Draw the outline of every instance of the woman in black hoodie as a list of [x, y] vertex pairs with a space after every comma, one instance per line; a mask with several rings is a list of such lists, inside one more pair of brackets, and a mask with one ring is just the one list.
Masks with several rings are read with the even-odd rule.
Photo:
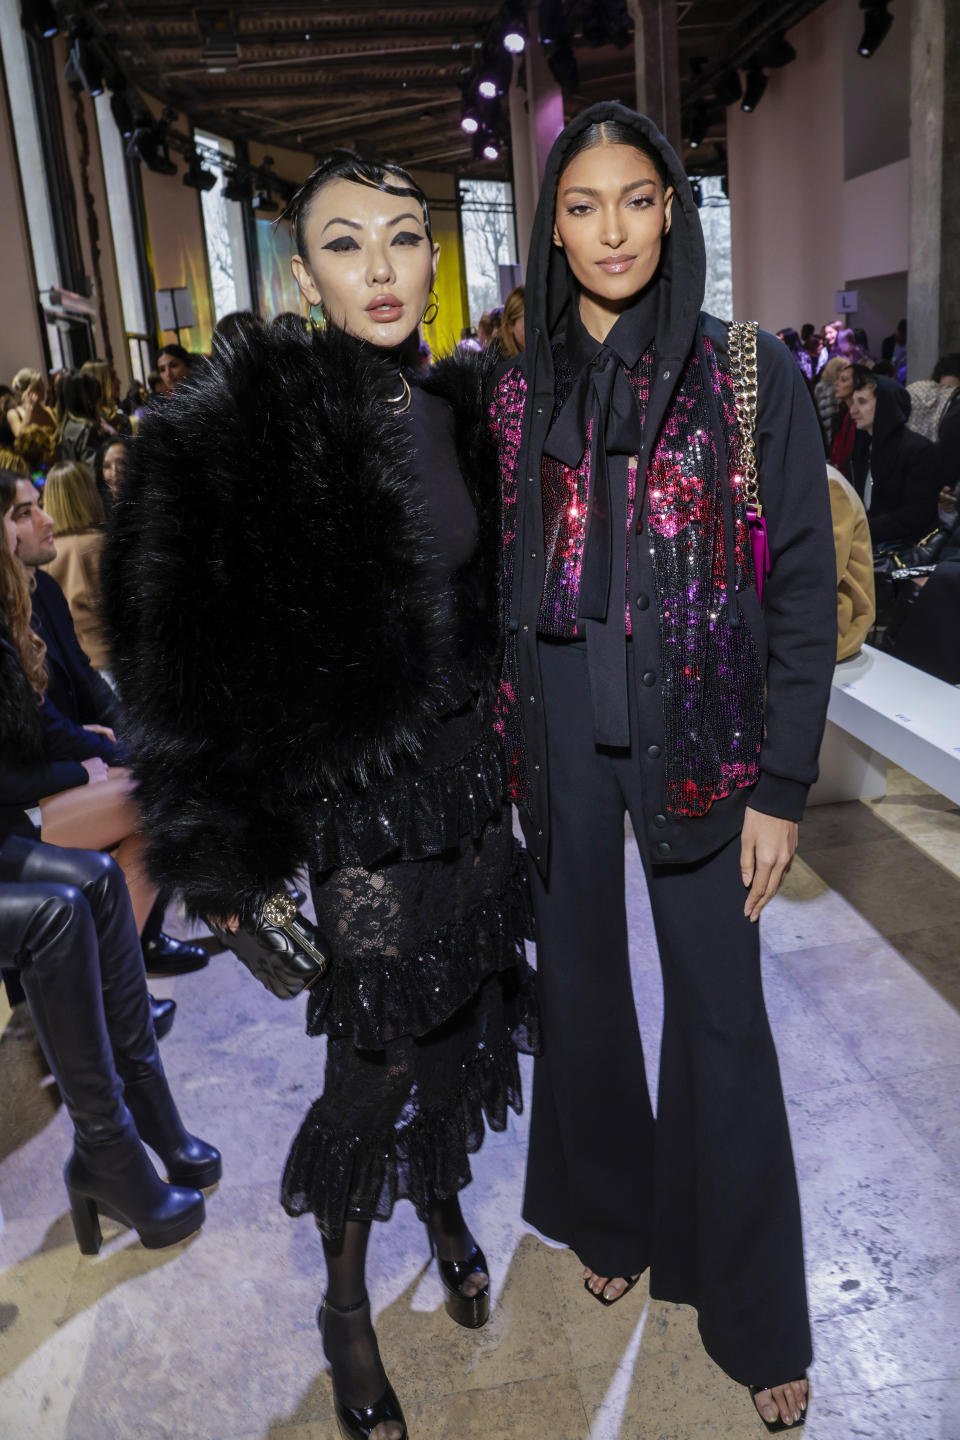
[[[533, 870], [545, 1052], [536, 1064], [525, 1216], [541, 1231], [572, 1246], [585, 1263], [585, 1284], [605, 1304], [619, 1299], [648, 1265], [653, 1296], [696, 1305], [705, 1348], [730, 1375], [752, 1387], [763, 1418], [777, 1427], [802, 1420], [811, 1352], [796, 1183], [777, 1063], [762, 997], [757, 920], [792, 858], [807, 789], [815, 776], [836, 645], [832, 531], [817, 420], [799, 370], [774, 336], [758, 335], [759, 396], [755, 443], [772, 563], [761, 606], [738, 465], [740, 450], [725, 324], [701, 313], [706, 259], [697, 209], [677, 156], [647, 118], [602, 103], [568, 124], [550, 153], [534, 229], [526, 280], [527, 349], [502, 372], [491, 404], [504, 485], [508, 644], [499, 713]], [[648, 881], [664, 977], [665, 1015], [656, 1124], [649, 1101], [630, 979], [624, 897], [624, 811], [630, 813]]]

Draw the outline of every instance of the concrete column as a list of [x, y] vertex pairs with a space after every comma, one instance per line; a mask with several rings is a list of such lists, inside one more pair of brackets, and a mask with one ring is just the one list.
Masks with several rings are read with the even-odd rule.
[[538, 6], [534, 5], [528, 11], [529, 40], [524, 57], [526, 90], [517, 83], [517, 66], [509, 93], [509, 107], [519, 259], [525, 273], [532, 224], [547, 157], [554, 141], [563, 128], [564, 121], [562, 93], [545, 60], [538, 38]]
[[652, 118], [679, 154], [681, 147], [680, 80], [677, 23], [677, 8], [675, 0], [628, 0], [628, 8], [634, 23], [636, 75], [636, 109]]
[[910, 380], [926, 377], [940, 353], [960, 349], [960, 165], [960, 109], [956, 99], [960, 85], [960, 8], [946, 0], [914, 0], [911, 6], [910, 231], [908, 291], [908, 347]]

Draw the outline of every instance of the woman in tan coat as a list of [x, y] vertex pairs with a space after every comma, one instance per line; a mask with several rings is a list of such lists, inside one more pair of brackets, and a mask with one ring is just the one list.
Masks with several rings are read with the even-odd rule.
[[827, 464], [827, 470], [837, 563], [838, 589], [838, 662], [851, 658], [859, 652], [874, 623], [876, 614], [874, 576], [870, 530], [864, 506], [854, 488], [834, 466]]
[[51, 467], [47, 475], [43, 506], [53, 521], [57, 555], [45, 568], [64, 591], [80, 644], [96, 670], [108, 669], [109, 660], [100, 617], [100, 561], [105, 538], [103, 505], [92, 473], [88, 466], [78, 461], [63, 461]]

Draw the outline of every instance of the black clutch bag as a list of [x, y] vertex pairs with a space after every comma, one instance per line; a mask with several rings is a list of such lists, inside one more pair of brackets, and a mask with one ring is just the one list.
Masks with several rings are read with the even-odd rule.
[[270, 992], [282, 1000], [294, 998], [324, 975], [329, 967], [329, 957], [322, 949], [315, 927], [299, 913], [291, 896], [282, 890], [262, 902], [256, 917], [240, 925], [238, 931], [232, 932], [211, 924], [210, 929], [225, 947], [229, 948]]

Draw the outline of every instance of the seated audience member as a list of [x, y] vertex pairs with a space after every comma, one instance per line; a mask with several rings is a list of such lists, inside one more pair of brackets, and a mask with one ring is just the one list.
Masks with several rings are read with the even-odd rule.
[[852, 459], [852, 482], [867, 511], [874, 546], [917, 541], [936, 529], [938, 483], [931, 442], [906, 428], [911, 400], [906, 390], [896, 382], [855, 366], [850, 411], [857, 430]]
[[828, 352], [828, 358], [832, 358], [838, 354], [837, 343], [837, 338], [841, 329], [844, 328], [841, 321], [834, 320], [824, 325], [822, 329], [824, 345]]
[[525, 315], [524, 286], [517, 286], [510, 292], [504, 304], [498, 342], [499, 352], [503, 359], [513, 358], [525, 349]]
[[853, 390], [853, 365], [837, 357], [840, 361], [833, 383], [834, 392], [839, 408], [839, 422], [836, 427], [829, 455], [830, 463], [843, 474], [848, 475], [856, 432], [849, 408]]
[[262, 330], [264, 322], [251, 310], [242, 310], [229, 313], [221, 318], [214, 327], [213, 336], [213, 348], [216, 349], [218, 339], [224, 341], [229, 345], [249, 333]]
[[838, 632], [837, 659], [838, 663], [858, 654], [876, 619], [876, 602], [872, 546], [868, 522], [862, 501], [852, 486], [836, 468], [828, 464], [827, 470], [837, 563], [838, 591]]
[[158, 352], [157, 368], [161, 383], [159, 394], [168, 397], [173, 394], [178, 384], [189, 376], [193, 358], [183, 346], [171, 343], [162, 347]]
[[807, 358], [803, 368], [811, 382], [815, 381], [826, 364], [829, 357], [821, 337], [816, 331], [816, 327], [811, 323], [807, 322], [801, 328], [801, 345], [803, 353]]
[[153, 370], [149, 372], [147, 381], [150, 397], [155, 397], [162, 394], [164, 390], [164, 385], [158, 370]]
[[853, 336], [856, 349], [860, 358], [860, 362], [865, 364], [872, 368], [875, 362], [870, 352], [867, 332], [862, 328], [853, 328]]
[[[122, 710], [110, 685], [93, 668], [78, 642], [67, 602], [59, 586], [43, 568], [57, 555], [51, 519], [40, 507], [37, 494], [30, 480], [16, 478], [13, 518], [17, 536], [17, 558], [27, 575], [31, 590], [33, 628], [45, 645], [46, 693], [56, 710], [75, 727], [90, 726], [122, 733]], [[210, 958], [202, 946], [177, 940], [162, 932], [164, 898], [160, 895], [141, 930], [144, 959], [150, 972], [157, 975], [181, 975], [207, 966]]]
[[19, 370], [13, 380], [14, 405], [7, 411], [6, 418], [15, 439], [26, 426], [35, 425], [42, 429], [53, 430], [56, 425], [56, 417], [46, 403], [47, 384], [41, 372], [27, 368]]
[[94, 360], [85, 362], [81, 369], [83, 373], [92, 375], [97, 380], [100, 394], [100, 419], [102, 427], [107, 434], [132, 435], [132, 426], [129, 418], [119, 406], [120, 384], [119, 378], [113, 366], [107, 361]]
[[[169, 1088], [160, 1057], [129, 896], [123, 875], [110, 856], [78, 848], [65, 849], [9, 834], [0, 840], [0, 950], [6, 963], [18, 972], [44, 1053], [74, 1127], [74, 1146], [64, 1172], [76, 1238], [83, 1254], [96, 1254], [102, 1244], [98, 1212], [110, 1214], [137, 1231], [145, 1247], [158, 1248], [181, 1241], [201, 1227], [205, 1213], [201, 1187], [215, 1184], [223, 1170], [218, 1150], [186, 1132]], [[170, 1183], [163, 1184], [143, 1146], [148, 1143], [164, 1164]], [[23, 702], [33, 704], [29, 684]]]
[[960, 387], [960, 353], [948, 353], [938, 359], [932, 371], [931, 378], [938, 383], [954, 390]]
[[56, 463], [47, 474], [44, 492], [44, 509], [52, 524], [56, 553], [47, 565], [47, 572], [58, 584], [66, 597], [77, 638], [95, 670], [109, 670], [109, 658], [101, 621], [100, 560], [105, 537], [105, 514], [91, 470], [77, 461]]
[[907, 368], [907, 319], [901, 319], [897, 324], [894, 334], [885, 338], [881, 347], [881, 357], [892, 364], [894, 377], [902, 383], [905, 381]]
[[960, 685], [960, 647], [957, 638], [960, 633], [960, 555], [940, 561], [930, 576], [924, 580], [908, 582], [883, 641], [883, 648], [903, 661], [952, 685]]
[[894, 378], [894, 366], [888, 361], [882, 359], [875, 362], [873, 368], [873, 373], [890, 378]]
[[92, 468], [95, 462], [96, 453], [106, 437], [100, 422], [100, 384], [94, 375], [77, 370], [63, 377], [60, 388], [60, 418], [56, 435], [56, 458], [62, 460], [78, 460]]
[[813, 395], [824, 437], [825, 450], [828, 455], [841, 419], [841, 407], [836, 395], [835, 384], [837, 376], [847, 363], [841, 357], [833, 356], [827, 362], [814, 386]]
[[481, 348], [487, 349], [495, 336], [496, 326], [494, 318], [496, 311], [484, 311], [477, 322], [476, 332]]
[[118, 496], [125, 476], [130, 454], [129, 447], [130, 443], [125, 436], [116, 436], [107, 440], [97, 453], [94, 475], [97, 490], [106, 514], [109, 515], [111, 506]]

